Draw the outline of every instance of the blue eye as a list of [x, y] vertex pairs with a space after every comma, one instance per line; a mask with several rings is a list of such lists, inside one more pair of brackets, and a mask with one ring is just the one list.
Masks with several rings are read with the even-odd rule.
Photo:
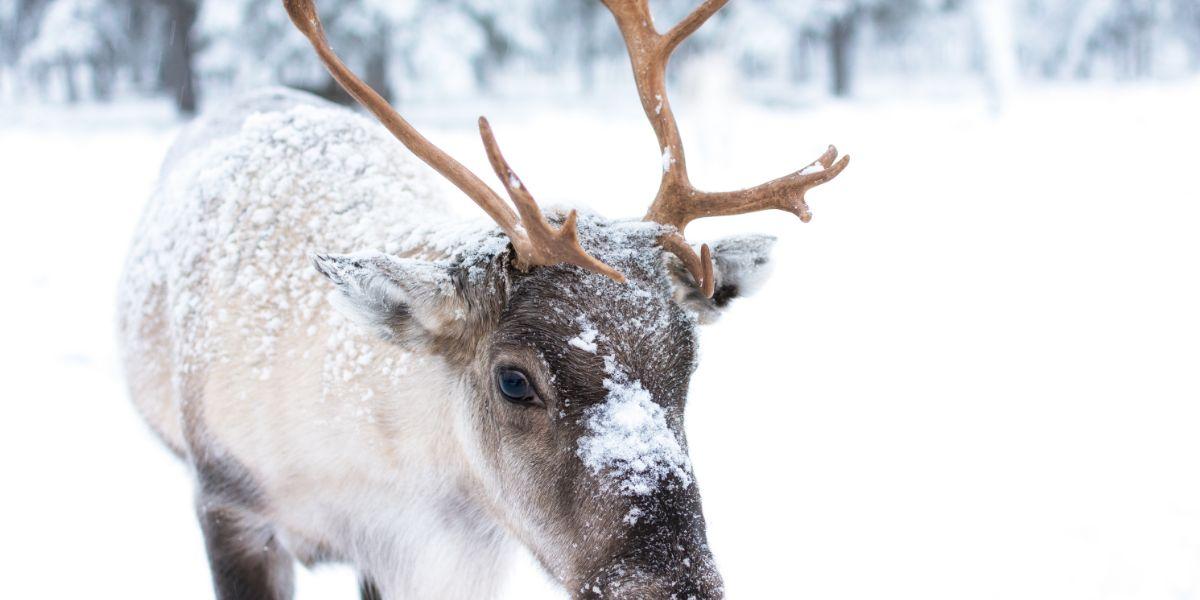
[[535, 396], [533, 388], [526, 375], [521, 371], [514, 369], [500, 369], [497, 374], [497, 381], [499, 389], [506, 399], [512, 402], [522, 403], [533, 400]]

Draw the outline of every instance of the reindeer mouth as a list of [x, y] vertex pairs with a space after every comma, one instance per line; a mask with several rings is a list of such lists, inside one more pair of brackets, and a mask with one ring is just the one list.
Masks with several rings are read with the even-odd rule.
[[598, 570], [573, 591], [572, 598], [576, 600], [606, 599], [611, 600], [660, 600], [675, 599], [718, 600], [724, 597], [724, 585], [712, 561], [711, 555], [705, 551], [702, 556], [695, 560], [685, 557], [674, 560], [657, 561], [652, 565], [647, 565], [645, 560], [619, 559]]

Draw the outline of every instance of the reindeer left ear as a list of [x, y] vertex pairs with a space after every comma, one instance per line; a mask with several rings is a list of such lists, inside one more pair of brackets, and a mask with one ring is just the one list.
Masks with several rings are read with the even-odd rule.
[[691, 275], [681, 261], [673, 255], [667, 254], [668, 269], [673, 281], [676, 299], [680, 304], [696, 313], [701, 323], [706, 324], [714, 322], [734, 298], [755, 294], [769, 275], [772, 267], [771, 252], [776, 240], [773, 236], [761, 235], [745, 235], [723, 239], [711, 245], [715, 282], [715, 290], [712, 298], [706, 298], [701, 293]]
[[330, 299], [342, 314], [384, 338], [399, 343], [408, 343], [428, 335], [438, 336], [448, 334], [455, 325], [465, 325], [468, 304], [456, 287], [450, 267], [427, 261], [398, 258], [380, 253], [360, 253], [348, 255], [313, 254], [311, 258], [316, 269], [339, 288]]

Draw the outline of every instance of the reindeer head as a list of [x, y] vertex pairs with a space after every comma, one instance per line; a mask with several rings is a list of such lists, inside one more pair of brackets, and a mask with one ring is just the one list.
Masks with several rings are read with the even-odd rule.
[[616, 19], [629, 50], [642, 105], [657, 134], [663, 158], [663, 176], [658, 195], [642, 222], [620, 222], [570, 214], [546, 216], [502, 155], [485, 118], [479, 128], [492, 165], [516, 208], [516, 212], [481, 180], [418, 133], [392, 107], [345, 67], [328, 46], [311, 0], [283, 0], [294, 23], [307, 36], [334, 78], [414, 153], [457, 186], [495, 220], [503, 232], [474, 251], [440, 263], [373, 254], [314, 257], [317, 268], [340, 287], [343, 310], [390, 341], [436, 351], [461, 372], [458, 440], [490, 510], [577, 597], [664, 598], [721, 598], [722, 585], [708, 549], [697, 483], [692, 472], [682, 423], [689, 382], [696, 360], [696, 324], [711, 321], [733, 298], [752, 292], [766, 270], [772, 238], [745, 235], [694, 250], [682, 235], [689, 221], [700, 218], [780, 208], [810, 220], [804, 192], [838, 175], [849, 162], [832, 148], [801, 171], [747, 190], [715, 193], [697, 190], [689, 182], [681, 139], [665, 89], [665, 68], [674, 49], [729, 0], [708, 0], [665, 35], [655, 29], [646, 0], [603, 0]]

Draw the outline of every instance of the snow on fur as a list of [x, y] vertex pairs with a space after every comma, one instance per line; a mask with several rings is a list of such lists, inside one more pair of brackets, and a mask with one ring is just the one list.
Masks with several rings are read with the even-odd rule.
[[581, 332], [576, 336], [568, 340], [568, 344], [572, 346], [593, 354], [597, 352], [598, 348], [596, 342], [599, 332], [594, 325], [584, 317], [580, 316], [578, 320], [582, 328]]
[[[235, 332], [252, 347], [247, 355], [258, 379], [270, 380], [281, 337], [296, 331], [314, 335], [324, 327], [326, 392], [372, 367], [386, 373], [401, 366], [385, 364], [372, 351], [368, 332], [328, 308], [328, 284], [322, 284], [308, 257], [313, 252], [374, 252], [439, 261], [472, 253], [498, 253], [507, 243], [490, 222], [451, 220], [432, 192], [427, 170], [375, 125], [357, 115], [288, 90], [270, 90], [203, 119], [184, 134], [168, 156], [162, 182], [141, 223], [127, 268], [120, 312], [135, 321], [153, 318], [157, 302], [170, 306], [173, 359], [187, 371], [223, 358], [208, 332], [215, 328]], [[215, 311], [216, 306], [237, 307]]]
[[[673, 476], [685, 487], [691, 484], [691, 464], [686, 452], [667, 423], [664, 408], [654, 401], [652, 394], [638, 381], [629, 379], [611, 357], [606, 357], [606, 370], [610, 376], [602, 382], [608, 393], [604, 403], [587, 408], [583, 417], [588, 433], [579, 439], [577, 454], [594, 475], [603, 474], [612, 480], [623, 494], [640, 496], [652, 494], [663, 481]], [[631, 514], [628, 518], [636, 522], [638, 515]]]

